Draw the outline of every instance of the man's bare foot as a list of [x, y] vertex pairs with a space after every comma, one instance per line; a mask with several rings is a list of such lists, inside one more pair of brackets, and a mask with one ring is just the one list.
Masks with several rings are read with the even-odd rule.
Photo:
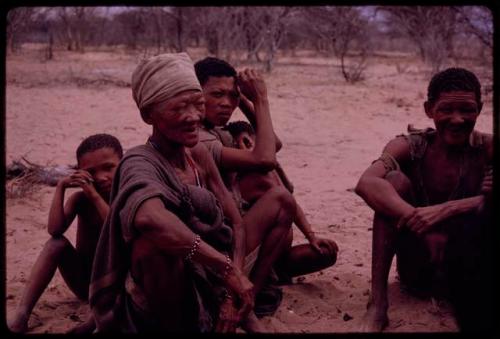
[[29, 317], [25, 315], [19, 314], [17, 314], [17, 315], [8, 321], [8, 328], [14, 333], [26, 333], [28, 330], [28, 323]]
[[270, 332], [257, 317], [253, 311], [251, 311], [245, 320], [243, 320], [241, 324], [241, 328], [247, 333], [263, 333]]
[[382, 332], [387, 325], [388, 325], [389, 321], [387, 314], [387, 307], [377, 307], [373, 304], [368, 303], [367, 310], [362, 319], [361, 324], [359, 330], [361, 332]]

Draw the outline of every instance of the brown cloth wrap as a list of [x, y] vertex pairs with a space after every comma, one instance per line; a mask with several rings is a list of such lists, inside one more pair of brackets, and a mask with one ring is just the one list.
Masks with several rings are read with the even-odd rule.
[[132, 74], [132, 79], [131, 84], [133, 97], [137, 105], [140, 110], [148, 106], [165, 101], [186, 90], [195, 90], [202, 91], [201, 87], [195, 73], [192, 61], [187, 53], [177, 53], [173, 54], [161, 54], [141, 61]]
[[[91, 278], [89, 301], [92, 312], [95, 319], [98, 332], [110, 332], [133, 333], [138, 331], [126, 307], [125, 279], [130, 265], [131, 244], [138, 234], [134, 226], [134, 220], [137, 209], [147, 199], [158, 197], [164, 202], [166, 208], [175, 214], [194, 232], [200, 235], [203, 240], [222, 252], [229, 252], [232, 244], [232, 229], [224, 223], [222, 210], [214, 195], [206, 189], [181, 183], [170, 164], [159, 152], [146, 144], [131, 149], [125, 155], [118, 168], [113, 182], [110, 211], [104, 223], [96, 251]], [[202, 292], [195, 290], [198, 302], [198, 317], [198, 331], [210, 331], [213, 325], [214, 314], [208, 314], [204, 305]], [[195, 273], [213, 277], [213, 273], [194, 263], [192, 267]], [[210, 279], [217, 283], [217, 279]]]

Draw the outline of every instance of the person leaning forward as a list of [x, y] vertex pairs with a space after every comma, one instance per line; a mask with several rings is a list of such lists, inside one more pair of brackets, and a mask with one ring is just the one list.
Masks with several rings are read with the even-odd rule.
[[204, 98], [194, 72], [192, 61], [186, 53], [160, 55], [142, 61], [132, 74], [132, 92], [143, 121], [152, 126], [152, 134], [146, 144], [135, 147], [127, 151], [117, 170], [111, 194], [112, 205], [98, 244], [90, 285], [90, 305], [95, 319], [98, 332], [138, 333], [145, 332], [232, 332], [253, 307], [253, 285], [242, 272], [245, 250], [240, 244], [244, 241], [240, 216], [231, 196], [228, 192], [206, 147], [198, 142], [198, 127], [204, 111]]
[[[387, 280], [393, 256], [397, 255], [397, 268], [401, 283], [411, 292], [424, 296], [450, 296], [454, 305], [464, 304], [461, 300], [472, 300], [475, 293], [474, 288], [463, 289], [467, 280], [478, 272], [473, 272], [475, 266], [479, 266], [482, 249], [481, 233], [487, 223], [483, 216], [488, 214], [488, 199], [491, 189], [492, 135], [475, 131], [474, 126], [482, 108], [480, 83], [474, 73], [461, 68], [450, 68], [434, 75], [429, 84], [427, 100], [424, 104], [425, 114], [434, 121], [435, 129], [416, 130], [409, 127], [409, 134], [396, 137], [385, 146], [381, 156], [366, 169], [359, 180], [356, 191], [375, 212], [373, 225], [372, 268], [372, 290], [361, 330], [379, 332], [388, 325], [388, 315]], [[470, 329], [469, 317], [479, 313], [474, 307], [469, 307], [468, 316], [464, 314], [465, 308], [460, 307], [457, 314], [461, 330]], [[468, 243], [469, 250], [460, 244]]]

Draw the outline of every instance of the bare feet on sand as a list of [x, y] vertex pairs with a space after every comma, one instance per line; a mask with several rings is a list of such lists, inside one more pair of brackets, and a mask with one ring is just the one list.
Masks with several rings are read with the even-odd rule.
[[253, 311], [251, 311], [245, 320], [242, 322], [241, 327], [246, 333], [264, 333], [269, 332], [269, 329], [258, 319]]
[[387, 314], [387, 306], [377, 306], [373, 303], [369, 302], [367, 306], [367, 310], [362, 319], [361, 324], [359, 330], [361, 332], [382, 332], [387, 325], [388, 325], [389, 321]]

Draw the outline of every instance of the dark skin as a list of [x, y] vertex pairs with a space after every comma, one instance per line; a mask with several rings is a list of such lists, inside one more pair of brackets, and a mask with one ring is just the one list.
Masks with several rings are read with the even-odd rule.
[[[28, 319], [36, 303], [54, 275], [57, 268], [70, 289], [81, 300], [87, 301], [91, 267], [102, 224], [109, 210], [108, 201], [112, 179], [120, 159], [113, 149], [106, 147], [83, 154], [79, 160], [79, 169], [70, 175], [60, 180], [57, 186], [49, 213], [48, 232], [51, 237], [44, 247], [33, 267], [26, 287], [13, 319], [9, 323], [9, 327], [13, 332], [22, 333], [28, 331]], [[63, 235], [69, 227], [75, 218], [77, 218], [77, 226], [76, 249]], [[90, 333], [95, 329], [94, 320], [90, 317], [86, 322], [70, 330], [73, 333]], [[72, 194], [64, 204], [64, 196], [67, 188], [78, 188], [82, 190]]]
[[[362, 175], [355, 190], [375, 212], [372, 254], [372, 291], [361, 329], [362, 331], [381, 332], [388, 323], [387, 310], [388, 306], [387, 291], [387, 278], [395, 251], [397, 231], [404, 227], [425, 240], [433, 263], [437, 265], [442, 261], [444, 249], [448, 238], [447, 231], [463, 214], [476, 212], [484, 202], [484, 194], [459, 200], [448, 200], [457, 185], [459, 177], [458, 168], [466, 146], [483, 104], [477, 101], [473, 92], [455, 91], [441, 93], [435, 102], [426, 102], [424, 106], [427, 116], [433, 120], [437, 131], [436, 136], [430, 143], [423, 159], [423, 178], [430, 205], [426, 207], [414, 207], [412, 198], [411, 185], [407, 178], [410, 150], [407, 141], [402, 138], [395, 138], [385, 146], [384, 151], [393, 156], [401, 166], [402, 172], [396, 172], [396, 176], [388, 177], [388, 172], [381, 161], [374, 162]], [[491, 186], [491, 177], [478, 169], [466, 178], [469, 184], [480, 183], [484, 175], [483, 187]], [[489, 159], [486, 161], [491, 164], [492, 154], [492, 140], [490, 135], [486, 144]]]
[[[225, 215], [232, 222], [235, 242], [233, 259], [228, 268], [225, 256], [201, 240], [198, 248], [191, 260], [220, 273], [228, 272], [222, 283], [228, 290], [233, 302], [225, 300], [221, 305], [215, 330], [222, 332], [234, 332], [238, 323], [247, 318], [248, 314], [253, 307], [254, 294], [252, 284], [241, 271], [241, 267], [245, 253], [245, 236], [241, 218], [230, 194], [225, 187], [210, 154], [204, 145], [198, 143], [198, 128], [204, 113], [204, 100], [200, 91], [185, 91], [162, 103], [157, 104], [154, 110], [143, 115], [143, 120], [154, 128], [151, 139], [165, 158], [170, 162], [179, 178], [185, 184], [196, 185], [196, 178], [193, 168], [188, 165], [188, 157], [193, 161], [205, 186], [214, 194], [221, 204]], [[141, 287], [145, 293], [150, 310], [157, 318], [166, 331], [182, 330], [184, 325], [182, 315], [179, 309], [187, 297], [185, 287], [188, 282], [185, 271], [183, 259], [193, 246], [195, 235], [176, 215], [166, 208], [159, 198], [151, 198], [142, 203], [135, 216], [134, 223], [139, 235], [133, 242], [131, 259], [132, 263], [131, 272], [134, 279]]]
[[[335, 263], [338, 251], [338, 246], [334, 241], [321, 238], [317, 238], [301, 207], [297, 203], [297, 208], [294, 222], [309, 242], [309, 245], [300, 245], [292, 247], [293, 232], [290, 228], [287, 245], [287, 248], [281, 256], [275, 267], [290, 278], [296, 276], [315, 272], [330, 266]], [[238, 179], [239, 188], [243, 198], [251, 205], [252, 205], [268, 191], [274, 187], [285, 187], [277, 172], [274, 170], [267, 172], [260, 172], [254, 171], [240, 172]], [[242, 131], [239, 135], [235, 135], [234, 139], [236, 146], [240, 149], [250, 151], [253, 149], [255, 140], [254, 135]]]
[[[222, 147], [220, 166], [231, 173], [232, 178], [237, 171], [252, 169], [257, 170], [268, 171], [276, 167], [276, 149], [282, 146], [274, 133], [270, 116], [266, 85], [261, 74], [254, 70], [248, 69], [239, 73], [237, 77], [209, 77], [207, 81], [203, 86], [203, 91], [206, 102], [206, 113], [204, 119], [205, 126], [223, 126], [227, 122], [238, 105], [244, 114], [255, 124], [256, 132], [255, 147], [250, 152], [232, 147]], [[275, 187], [262, 196], [243, 217], [246, 237], [245, 247], [247, 255], [258, 246], [261, 246], [257, 260], [250, 274], [250, 278], [254, 285], [254, 294], [260, 290], [266, 281], [274, 263], [283, 252], [287, 245], [289, 232], [296, 210], [296, 205], [292, 195], [286, 189]], [[265, 331], [251, 312], [251, 322], [242, 323], [245, 330], [249, 332]]]

